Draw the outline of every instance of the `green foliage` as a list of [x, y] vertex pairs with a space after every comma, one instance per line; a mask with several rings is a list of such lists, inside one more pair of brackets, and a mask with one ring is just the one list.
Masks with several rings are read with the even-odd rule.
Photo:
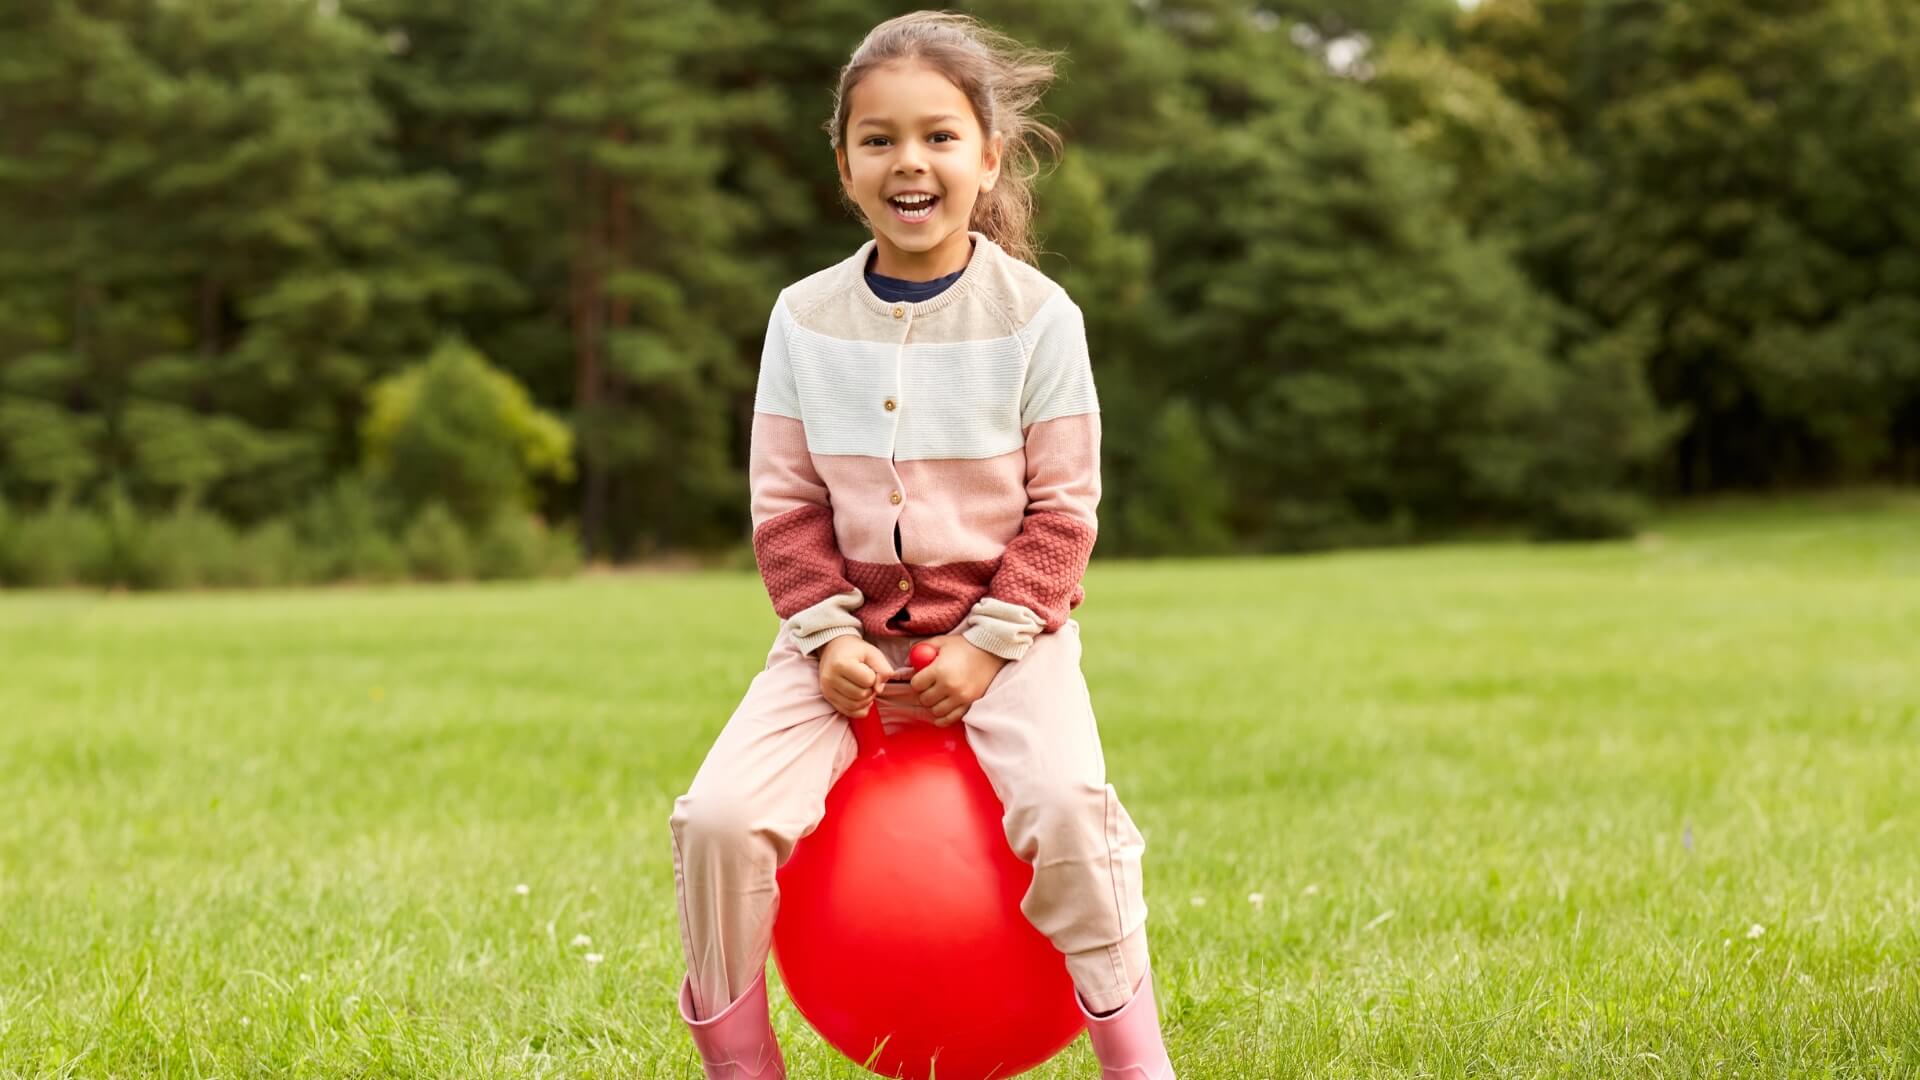
[[72, 413], [51, 402], [26, 398], [0, 398], [0, 461], [4, 461], [6, 479], [16, 486], [56, 493], [75, 491], [97, 475], [100, 461], [94, 447], [104, 427], [98, 419]]
[[1232, 491], [1196, 409], [1187, 401], [1178, 400], [1166, 404], [1133, 472], [1122, 486], [1120, 544], [1126, 551], [1147, 554], [1216, 554], [1230, 550], [1234, 541], [1228, 526]]
[[473, 577], [475, 561], [471, 543], [458, 518], [443, 505], [434, 502], [416, 516], [406, 531], [403, 542], [409, 567], [416, 576], [433, 581], [458, 581]]
[[1919, 387], [1898, 355], [1913, 352], [1911, 308], [1920, 298], [1920, 222], [1908, 198], [1920, 177], [1920, 29], [1909, 6], [1870, 0], [1820, 0], [1802, 5], [1740, 0], [1664, 5], [1599, 3], [1595, 0], [1488, 0], [1467, 21], [1463, 58], [1531, 108], [1543, 130], [1566, 138], [1578, 154], [1509, 215], [1535, 277], [1601, 327], [1617, 326], [1648, 310], [1658, 333], [1645, 364], [1658, 399], [1687, 417], [1664, 468], [1667, 483], [1686, 491], [1745, 485], [1920, 476]]
[[10, 584], [14, 539], [17, 523], [11, 507], [5, 497], [4, 493], [0, 493], [0, 589]]
[[61, 500], [37, 512], [22, 512], [0, 499], [0, 586], [121, 586], [137, 589], [185, 589], [245, 586], [262, 587], [318, 582], [388, 582], [415, 576], [428, 580], [460, 580], [475, 576], [498, 579], [570, 575], [580, 566], [577, 534], [567, 527], [551, 528], [525, 512], [504, 511], [472, 536], [438, 503], [413, 518], [399, 543], [385, 524], [394, 517], [362, 480], [347, 478], [314, 497], [294, 517], [271, 519], [241, 530], [202, 506], [184, 500], [162, 514], [143, 513], [120, 488], [109, 489], [99, 512]]
[[[1527, 522], [1547, 534], [1624, 531], [1638, 494], [1920, 476], [1920, 213], [1920, 8], [1893, 0], [1623, 2], [1600, 0], [1321, 0], [1052, 4], [982, 0], [968, 10], [1066, 58], [1046, 104], [1069, 149], [1036, 189], [1041, 262], [1085, 310], [1108, 436], [1105, 552], [1264, 550], [1422, 537], [1488, 522]], [[736, 544], [746, 491], [742, 457], [764, 314], [776, 289], [844, 256], [865, 237], [845, 214], [821, 124], [834, 78], [860, 34], [899, 9], [870, 3], [566, 5], [399, 0], [26, 3], [0, 11], [0, 488], [25, 528], [47, 506], [106, 508], [182, 551], [216, 534], [173, 508], [218, 516], [232, 538], [221, 566], [113, 548], [99, 581], [383, 580], [408, 574], [400, 507], [444, 503], [491, 566], [528, 565], [530, 513], [602, 558]], [[40, 553], [36, 575], [70, 579], [84, 558]], [[381, 490], [334, 500], [334, 485], [365, 472]]]
[[170, 589], [247, 586], [254, 587], [281, 586], [309, 580], [311, 556], [302, 549], [292, 523], [282, 520], [269, 521], [247, 530], [237, 530], [220, 517], [185, 500], [168, 514], [141, 517], [124, 499], [114, 499], [107, 519], [112, 522], [115, 557], [114, 582], [136, 589]]
[[1548, 179], [1564, 151], [1528, 110], [1505, 93], [1498, 82], [1448, 50], [1434, 44], [1402, 40], [1391, 44], [1381, 55], [1371, 88], [1387, 106], [1407, 145], [1448, 177], [1447, 204], [1473, 229], [1499, 218], [1511, 202], [1524, 199]]
[[535, 478], [569, 479], [572, 471], [572, 437], [563, 422], [533, 406], [524, 388], [463, 343], [445, 342], [425, 362], [374, 385], [363, 432], [365, 458], [372, 475], [409, 504], [440, 499], [465, 522], [478, 523], [511, 508], [529, 505]]
[[120, 580], [135, 589], [177, 589], [236, 583], [235, 565], [239, 541], [232, 528], [219, 517], [185, 503], [170, 514], [144, 520], [130, 513], [115, 514]]
[[1885, 461], [1898, 461], [1900, 475], [1920, 477], [1920, 445], [1900, 441], [1903, 422], [1920, 410], [1920, 288], [1911, 295], [1880, 298], [1856, 304], [1823, 325], [1813, 328], [1787, 323], [1769, 323], [1758, 328], [1744, 363], [1760, 400], [1771, 414], [1794, 416], [1820, 446], [1834, 469], [1847, 476], [1868, 475]]
[[[251, 521], [288, 510], [325, 475], [352, 466], [357, 402], [369, 379], [426, 347], [440, 306], [460, 294], [472, 277], [443, 248], [417, 242], [458, 209], [449, 177], [429, 172], [403, 176], [386, 148], [393, 129], [372, 93], [371, 78], [389, 46], [358, 22], [312, 4], [201, 3], [72, 5], [34, 1], [0, 15], [8, 49], [0, 70], [7, 144], [0, 152], [0, 293], [31, 299], [0, 307], [0, 455], [10, 489], [37, 498], [101, 483], [117, 485], [148, 506], [199, 497], [208, 508]], [[33, 386], [17, 386], [14, 368], [25, 363]]]
[[[578, 438], [581, 478], [574, 494], [584, 536], [597, 552], [618, 552], [704, 542], [731, 529], [742, 498], [734, 405], [752, 390], [759, 324], [738, 318], [742, 311], [766, 308], [781, 281], [748, 238], [768, 214], [792, 213], [795, 171], [772, 168], [759, 154], [791, 88], [767, 80], [770, 58], [798, 44], [775, 33], [775, 18], [817, 24], [815, 12], [766, 10], [745, 18], [708, 0], [636, 5], [483, 4], [450, 9], [438, 0], [347, 0], [346, 11], [376, 32], [408, 42], [381, 71], [381, 99], [408, 132], [416, 166], [460, 175], [466, 212], [447, 245], [487, 261], [510, 291], [472, 322], [473, 339], [487, 354], [506, 359], [545, 405], [565, 407]], [[471, 526], [488, 516], [455, 500], [453, 506]]]
[[297, 461], [310, 450], [308, 441], [297, 436], [267, 433], [231, 416], [203, 414], [182, 406], [153, 400], [132, 400], [124, 408], [119, 420], [130, 454], [131, 474], [152, 490], [197, 503], [220, 484], [241, 482], [262, 471]]
[[290, 521], [275, 518], [241, 534], [235, 544], [226, 583], [241, 586], [279, 586], [305, 583], [312, 580], [309, 557], [301, 545], [296, 529]]
[[[1401, 539], [1488, 516], [1511, 515], [1538, 501], [1544, 451], [1537, 437], [1569, 406], [1582, 409], [1553, 354], [1552, 311], [1492, 242], [1472, 236], [1448, 207], [1448, 177], [1407, 147], [1378, 101], [1358, 89], [1286, 64], [1283, 43], [1252, 33], [1196, 51], [1192, 76], [1213, 98], [1248, 103], [1242, 123], [1185, 127], [1128, 208], [1127, 224], [1145, 233], [1156, 251], [1205, 252], [1205, 259], [1158, 263], [1148, 296], [1155, 353], [1184, 361], [1161, 377], [1168, 391], [1203, 406], [1233, 489], [1228, 502], [1233, 533], [1263, 547], [1313, 546], [1363, 539]], [[1594, 462], [1595, 473], [1621, 474], [1621, 462]], [[1153, 484], [1151, 470], [1136, 467], [1128, 482]]]
[[1534, 534], [1542, 540], [1583, 541], [1618, 539], [1632, 536], [1650, 513], [1650, 507], [1645, 499], [1633, 494], [1608, 491], [1576, 491], [1551, 493], [1534, 509]]
[[345, 580], [364, 582], [394, 581], [407, 575], [406, 557], [389, 532], [389, 523], [398, 519], [396, 513], [384, 505], [368, 483], [356, 475], [337, 479], [331, 486], [309, 499], [299, 510], [292, 521], [297, 539], [308, 553], [306, 573], [319, 581]]
[[487, 522], [473, 545], [473, 565], [475, 574], [482, 579], [524, 578], [541, 576], [547, 573], [551, 550], [546, 530], [533, 515], [508, 511], [497, 514]]
[[6, 581], [14, 585], [38, 587], [106, 584], [112, 579], [114, 560], [114, 539], [104, 516], [60, 499], [45, 511], [35, 514], [22, 514], [15, 520], [6, 550], [8, 565], [0, 568]]

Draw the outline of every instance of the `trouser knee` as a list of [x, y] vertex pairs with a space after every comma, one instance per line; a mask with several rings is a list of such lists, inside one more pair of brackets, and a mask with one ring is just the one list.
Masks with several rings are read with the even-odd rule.
[[685, 861], [725, 860], [751, 860], [766, 844], [759, 835], [753, 819], [753, 809], [748, 799], [723, 793], [702, 793], [697, 796], [690, 793], [676, 800], [669, 824], [676, 848]]

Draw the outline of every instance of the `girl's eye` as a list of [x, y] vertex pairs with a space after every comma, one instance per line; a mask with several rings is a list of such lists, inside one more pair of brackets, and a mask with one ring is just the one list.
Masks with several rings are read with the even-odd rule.
[[[957, 141], [957, 136], [948, 132], [937, 132], [929, 137], [930, 141], [941, 142]], [[870, 136], [862, 141], [862, 146], [874, 146], [884, 144], [888, 141], [886, 137], [878, 136]]]

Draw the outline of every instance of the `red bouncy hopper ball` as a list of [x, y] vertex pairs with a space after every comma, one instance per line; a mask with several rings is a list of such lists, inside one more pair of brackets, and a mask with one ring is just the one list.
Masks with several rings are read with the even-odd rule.
[[[1013, 854], [1002, 831], [1002, 807], [957, 724], [943, 728], [918, 723], [886, 735], [876, 706], [854, 724], [860, 754], [829, 792], [821, 825], [799, 843], [778, 876], [781, 895], [773, 933], [776, 960], [789, 994], [804, 1018], [836, 1049], [883, 1076], [923, 1080], [1000, 1080], [1030, 1069], [1057, 1054], [1085, 1028], [1061, 953], [1026, 920], [1019, 907], [1033, 870]], [[916, 671], [931, 663], [937, 650], [922, 643], [909, 656]]]

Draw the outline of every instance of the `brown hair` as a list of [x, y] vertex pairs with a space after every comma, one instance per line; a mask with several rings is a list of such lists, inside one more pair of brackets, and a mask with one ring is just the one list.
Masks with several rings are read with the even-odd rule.
[[826, 126], [832, 147], [840, 149], [845, 141], [852, 89], [875, 68], [899, 61], [919, 61], [949, 79], [968, 99], [985, 136], [1003, 136], [1000, 180], [976, 201], [969, 224], [1016, 257], [1033, 264], [1036, 256], [1031, 234], [1033, 208], [1032, 183], [1040, 170], [1036, 143], [1044, 144], [1057, 155], [1061, 147], [1060, 134], [1030, 115], [1053, 78], [1059, 54], [1030, 48], [964, 14], [921, 10], [887, 20], [870, 31], [841, 72], [835, 96], [834, 113]]

